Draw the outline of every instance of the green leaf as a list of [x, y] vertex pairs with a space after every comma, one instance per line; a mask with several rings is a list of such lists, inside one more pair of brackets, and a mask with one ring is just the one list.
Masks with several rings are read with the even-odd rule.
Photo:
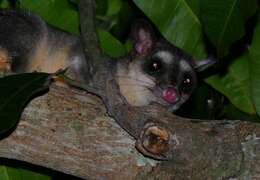
[[64, 0], [39, 0], [35, 1], [29, 0], [19, 0], [20, 8], [26, 9], [31, 11], [39, 15], [46, 21], [50, 24], [64, 30], [74, 34], [79, 34], [79, 20], [78, 13], [69, 2], [70, 1]]
[[0, 166], [0, 179], [3, 180], [49, 180], [52, 178], [49, 176], [38, 173], [23, 169], [19, 168], [14, 168], [6, 166]]
[[233, 104], [240, 110], [246, 113], [251, 114], [256, 114], [255, 110], [250, 94], [250, 86], [249, 82], [250, 78], [249, 69], [249, 59], [248, 54], [245, 54], [232, 62], [229, 66], [227, 71], [224, 76], [219, 75], [215, 75], [211, 77], [206, 80], [208, 84], [209, 84], [214, 88], [226, 96], [231, 102]]
[[258, 0], [253, 0], [247, 1], [243, 0], [241, 1], [240, 2], [240, 7], [238, 8], [242, 9], [241, 12], [242, 14], [243, 12], [244, 19], [247, 19], [255, 14], [258, 8]]
[[51, 180], [51, 177], [46, 175], [35, 172], [29, 170], [18, 168], [20, 169], [17, 169], [19, 172], [21, 176], [21, 180]]
[[260, 115], [260, 50], [260, 24], [259, 20], [257, 26], [255, 29], [253, 37], [252, 45], [251, 45], [249, 50], [250, 60], [250, 70], [251, 80], [250, 78], [251, 88], [252, 98], [256, 108], [258, 115]]
[[239, 120], [237, 119], [241, 120], [255, 122], [259, 122], [260, 120], [259, 116], [256, 114], [248, 114], [241, 111], [236, 108], [233, 104], [229, 103], [225, 105], [224, 104], [223, 110], [223, 114], [226, 119], [233, 120]]
[[119, 23], [119, 15], [121, 8], [122, 10], [122, 4], [123, 6], [122, 0], [96, 0], [97, 6], [96, 17], [99, 27], [103, 27], [101, 28], [110, 31]]
[[[20, 7], [23, 8], [28, 9], [41, 16], [46, 21], [50, 24], [54, 26], [64, 30], [75, 34], [79, 34], [79, 29], [78, 12], [73, 9], [68, 1], [64, 0], [39, 0], [35, 1], [27, 0], [20, 0]], [[103, 51], [112, 57], [122, 56], [126, 51], [123, 45], [114, 37], [108, 32], [100, 29], [98, 29], [98, 35], [101, 43], [101, 47]], [[117, 9], [111, 5], [110, 6], [109, 13], [118, 13], [119, 9]], [[115, 7], [122, 0], [110, 0]]]
[[120, 0], [108, 0], [108, 5], [107, 14], [106, 12], [107, 16], [112, 16], [118, 14], [122, 6], [122, 1]]
[[10, 167], [4, 166], [0, 166], [0, 179], [3, 180], [21, 180], [21, 178], [19, 172], [15, 169]]
[[11, 5], [10, 1], [6, 0], [2, 0], [1, 2], [0, 0], [0, 8], [10, 8], [11, 6]]
[[120, 41], [119, 41], [115, 38], [109, 33], [108, 32], [101, 29], [98, 29], [98, 34], [100, 39], [101, 45], [102, 50], [106, 53], [112, 57], [118, 57], [124, 55], [126, 53], [126, 49], [124, 45], [122, 45]]
[[191, 54], [197, 58], [202, 58], [206, 56], [203, 41], [203, 37], [201, 28], [201, 24], [196, 14], [198, 10], [198, 0], [195, 0], [191, 3], [186, 3], [191, 1], [185, 0], [163, 0], [159, 1], [155, 0], [133, 0], [136, 4], [152, 21], [154, 23], [165, 38], [177, 46], [183, 49], [190, 54]]
[[108, 0], [95, 0], [96, 4], [97, 4], [96, 11], [96, 17], [97, 15], [100, 16], [104, 16], [106, 14], [108, 6]]
[[240, 0], [200, 0], [201, 17], [204, 27], [206, 34], [212, 43], [214, 44], [217, 49], [217, 53], [219, 57], [223, 57], [227, 54], [230, 47], [233, 43], [241, 38], [245, 33], [245, 23], [248, 17], [255, 13], [257, 5], [257, 0], [252, 0], [248, 1]]
[[0, 134], [6, 132], [15, 127], [20, 117], [24, 107], [29, 100], [33, 97], [37, 95], [41, 92], [48, 90], [50, 75], [46, 73], [26, 73], [24, 74], [14, 75], [3, 77], [5, 78], [0, 78]]
[[78, 0], [69, 0], [71, 3], [78, 4]]

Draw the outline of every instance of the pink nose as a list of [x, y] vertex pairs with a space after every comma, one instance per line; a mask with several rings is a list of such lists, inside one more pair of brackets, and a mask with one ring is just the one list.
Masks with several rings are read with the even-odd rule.
[[170, 87], [164, 90], [163, 91], [162, 97], [165, 101], [169, 103], [173, 103], [178, 99], [178, 95], [176, 90], [174, 88]]

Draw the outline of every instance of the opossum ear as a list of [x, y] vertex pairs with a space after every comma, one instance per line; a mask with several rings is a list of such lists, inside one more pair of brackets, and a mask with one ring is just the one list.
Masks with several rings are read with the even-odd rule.
[[139, 55], [146, 55], [151, 51], [155, 44], [155, 37], [154, 32], [151, 26], [147, 21], [143, 20], [139, 20], [133, 25], [132, 30], [132, 35], [134, 43], [134, 48], [135, 52]]
[[193, 61], [194, 65], [194, 69], [198, 72], [200, 72], [206, 69], [212, 65], [216, 63], [216, 60], [215, 60], [211, 58], [207, 58], [209, 59], [195, 60]]

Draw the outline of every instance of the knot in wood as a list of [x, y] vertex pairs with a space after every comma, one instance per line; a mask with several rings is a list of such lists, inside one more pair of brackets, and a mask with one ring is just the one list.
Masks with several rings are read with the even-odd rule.
[[160, 159], [162, 160], [166, 158], [165, 155], [169, 150], [169, 144], [170, 136], [168, 132], [165, 128], [158, 126], [152, 123], [153, 124], [147, 124], [146, 129], [145, 127], [140, 136], [140, 138], [137, 142], [137, 148], [144, 154], [152, 157], [156, 159]]

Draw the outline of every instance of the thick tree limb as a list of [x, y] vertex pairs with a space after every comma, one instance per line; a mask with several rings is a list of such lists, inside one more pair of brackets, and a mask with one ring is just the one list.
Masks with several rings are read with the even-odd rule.
[[7, 138], [0, 141], [0, 157], [20, 160], [43, 166], [87, 179], [137, 179], [141, 178], [148, 179], [196, 179], [237, 177], [241, 178], [246, 177], [250, 177], [255, 178], [260, 177], [260, 143], [260, 128], [258, 124], [254, 124], [238, 121], [215, 121], [209, 122], [195, 121], [174, 116], [167, 113], [156, 107], [145, 108], [140, 112], [149, 113], [154, 118], [170, 120], [173, 126], [169, 127], [172, 133], [170, 140], [171, 144], [172, 159], [169, 161], [156, 161], [151, 159], [145, 158], [134, 149], [134, 140], [119, 127], [116, 122], [107, 115], [106, 110], [99, 98], [92, 95], [67, 89], [57, 87], [53, 87], [49, 93], [32, 101], [26, 109], [16, 130]]
[[[25, 110], [18, 126], [14, 133], [0, 142], [0, 156], [24, 161], [39, 165], [84, 178], [93, 179], [99, 179], [103, 178], [114, 179], [122, 179], [124, 178], [131, 179], [143, 171], [150, 171], [152, 166], [145, 162], [145, 158], [134, 149], [134, 142], [111, 118], [107, 116], [106, 111], [99, 98], [91, 95], [57, 87], [53, 87], [49, 93], [32, 101]], [[153, 164], [156, 161], [149, 161]]]

